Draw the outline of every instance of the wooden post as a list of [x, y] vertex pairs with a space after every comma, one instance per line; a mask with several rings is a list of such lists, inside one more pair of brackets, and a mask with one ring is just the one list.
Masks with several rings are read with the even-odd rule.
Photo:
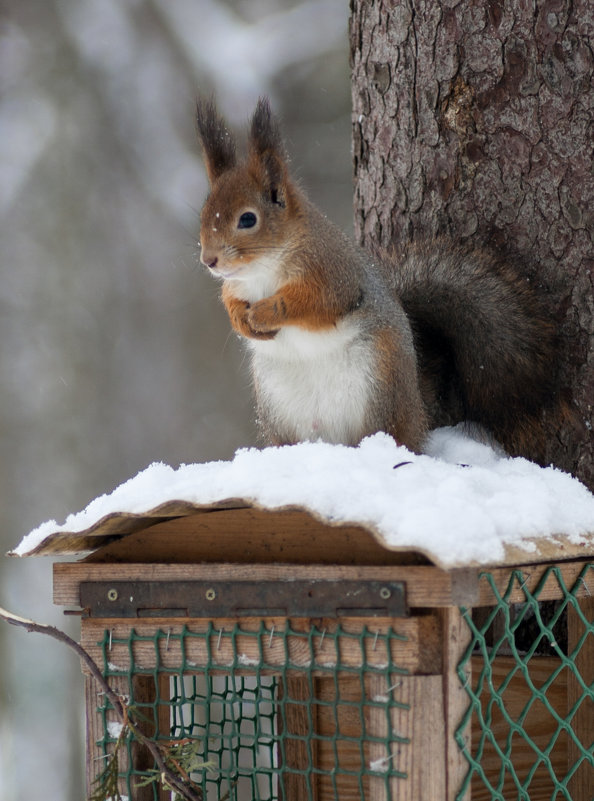
[[[86, 775], [87, 797], [93, 792], [95, 779], [100, 775], [106, 764], [106, 758], [98, 744], [102, 741], [105, 735], [102, 716], [98, 709], [102, 696], [102, 690], [97, 681], [89, 675], [85, 675], [86, 736]], [[129, 691], [127, 677], [111, 677], [109, 683], [111, 688], [118, 694], [127, 695]], [[115, 710], [109, 709], [107, 713], [107, 721], [119, 722]], [[127, 758], [124, 748], [121, 754], [122, 768], [124, 771]], [[125, 795], [128, 793], [123, 781], [120, 784], [120, 792]]]
[[369, 735], [388, 739], [389, 745], [388, 750], [382, 743], [372, 742], [369, 749], [369, 764], [381, 775], [382, 770], [390, 768], [406, 776], [391, 778], [387, 787], [385, 778], [380, 775], [370, 777], [370, 798], [374, 801], [427, 801], [431, 799], [445, 799], [446, 786], [443, 683], [441, 675], [417, 676], [393, 674], [393, 683], [387, 688], [385, 678], [377, 675], [370, 675], [366, 682], [366, 691], [369, 699], [380, 698], [389, 691], [402, 706], [392, 707], [389, 718], [383, 709], [376, 707], [368, 707], [367, 727]]
[[[317, 745], [317, 766], [323, 771], [317, 778], [317, 801], [329, 801], [338, 797], [342, 801], [361, 801], [361, 795], [357, 778], [343, 773], [345, 768], [356, 772], [362, 768], [360, 743], [354, 740], [362, 737], [362, 721], [358, 705], [362, 700], [362, 686], [359, 677], [339, 672], [336, 682], [334, 677], [326, 676], [315, 679], [315, 697], [322, 703], [316, 706], [315, 713], [316, 732], [323, 738], [337, 738], [332, 742], [328, 739], [320, 739]], [[338, 768], [336, 775], [332, 775], [333, 768]]]
[[[571, 724], [574, 733], [584, 747], [591, 748], [594, 741], [594, 700], [591, 695], [584, 699], [573, 717]], [[569, 788], [573, 801], [592, 801], [594, 784], [594, 764], [584, 761], [570, 781]], [[580, 674], [584, 683], [591, 689], [594, 685], [594, 634], [591, 629], [575, 659], [575, 671]], [[568, 649], [570, 653], [575, 648], [585, 631], [584, 623], [576, 610], [569, 604], [568, 609]], [[568, 709], [569, 711], [583, 694], [583, 690], [573, 670], [568, 677], [567, 698]], [[590, 624], [594, 621], [594, 596], [585, 598], [580, 598], [578, 602], [583, 615]], [[580, 755], [580, 749], [570, 737], [568, 743], [568, 768], [571, 769]]]
[[426, 801], [446, 798], [446, 779], [443, 680], [441, 674], [430, 676], [403, 676], [397, 695], [398, 700], [407, 705], [409, 709], [393, 708], [392, 723], [393, 731], [409, 740], [409, 744], [404, 744], [395, 750], [392, 762], [395, 769], [408, 775], [406, 780], [394, 779], [390, 801]]
[[[400, 732], [394, 730], [393, 721], [388, 716], [385, 709], [377, 706], [366, 706], [366, 728], [369, 736], [385, 739], [389, 744], [388, 748], [381, 742], [371, 741], [369, 748], [369, 767], [380, 774], [385, 770], [393, 768], [392, 759], [399, 759], [400, 748], [407, 747], [394, 739], [394, 735], [400, 736]], [[397, 692], [400, 687], [402, 677], [396, 674], [391, 674], [392, 680], [381, 675], [372, 674], [366, 677], [365, 683], [367, 700], [373, 702]], [[390, 798], [400, 798], [397, 794], [397, 784], [407, 782], [405, 778], [391, 780], [389, 790], [386, 786], [386, 782], [383, 776], [371, 776], [369, 781], [370, 797], [375, 801], [390, 801]]]
[[[105, 766], [106, 758], [98, 744], [105, 736], [102, 717], [97, 706], [101, 703], [102, 689], [93, 677], [85, 674], [86, 738], [86, 773], [87, 797], [91, 794], [95, 780], [100, 774]], [[153, 675], [136, 674], [133, 678], [133, 693], [134, 703], [146, 720], [141, 720], [137, 723], [140, 732], [152, 738], [158, 733], [164, 734], [169, 732], [169, 710], [166, 704], [160, 705], [155, 713], [153, 704], [157, 696]], [[154, 761], [147, 749], [133, 741], [132, 748], [132, 760], [134, 770], [142, 771], [154, 768]], [[116, 693], [125, 697], [131, 695], [127, 676], [115, 676], [109, 678], [109, 685]], [[154, 801], [153, 786], [140, 787], [132, 787], [132, 801]], [[167, 676], [159, 676], [160, 699], [169, 700], [169, 680]], [[127, 751], [123, 748], [120, 753], [120, 772], [124, 773], [127, 769]], [[162, 801], [169, 801], [170, 793], [160, 787], [158, 797]], [[116, 713], [110, 709], [107, 713], [107, 721], [119, 722]], [[121, 780], [120, 791], [123, 795], [128, 795], [128, 789]]]
[[[444, 651], [443, 656], [444, 668], [443, 686], [445, 710], [446, 785], [446, 800], [453, 801], [457, 798], [464, 779], [469, 769], [469, 765], [455, 739], [455, 734], [468, 708], [470, 701], [463, 683], [472, 681], [471, 660], [467, 661], [464, 669], [466, 678], [461, 682], [457, 672], [457, 668], [467, 648], [471, 638], [471, 632], [457, 606], [442, 610]], [[466, 742], [470, 747], [471, 733], [470, 720], [463, 733]], [[463, 801], [470, 801], [470, 786], [463, 797]]]
[[[153, 675], [135, 674], [132, 679], [134, 704], [138, 709], [142, 717], [136, 724], [141, 734], [154, 739], [159, 734], [169, 734], [169, 719], [168, 708], [164, 705], [159, 707], [155, 710], [154, 704], [157, 699], [157, 690]], [[132, 758], [134, 771], [145, 771], [154, 769], [154, 760], [148, 749], [135, 741], [132, 745]], [[152, 784], [142, 787], [136, 787], [133, 792], [134, 801], [153, 801], [154, 797]], [[161, 699], [166, 691], [165, 698], [169, 699], [169, 685], [167, 676], [160, 676], [158, 680]], [[161, 801], [169, 801], [170, 793], [159, 786], [158, 796]]]
[[[284, 749], [284, 760], [282, 767], [286, 769], [282, 774], [281, 798], [286, 801], [309, 798], [307, 786], [311, 782], [311, 799], [317, 801], [316, 776], [311, 770], [316, 761], [316, 743], [312, 738], [305, 704], [299, 702], [311, 702], [310, 689], [306, 677], [288, 677], [283, 681], [279, 680], [279, 700], [283, 700], [284, 715], [279, 715], [279, 730], [285, 734]], [[308, 776], [290, 771], [310, 771]], [[299, 739], [290, 737], [290, 735], [298, 735]], [[307, 737], [309, 741], [301, 739]]]

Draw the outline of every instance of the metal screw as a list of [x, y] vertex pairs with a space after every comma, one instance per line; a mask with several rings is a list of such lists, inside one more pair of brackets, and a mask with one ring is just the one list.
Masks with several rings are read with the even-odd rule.
[[205, 594], [206, 600], [211, 601], [213, 601], [216, 597], [216, 592], [214, 588], [208, 588]]
[[385, 600], [389, 599], [391, 596], [391, 590], [387, 587], [382, 587], [379, 592], [381, 598]]
[[118, 599], [119, 595], [118, 591], [114, 588], [110, 588], [107, 592], [107, 599], [112, 602], [116, 601]]

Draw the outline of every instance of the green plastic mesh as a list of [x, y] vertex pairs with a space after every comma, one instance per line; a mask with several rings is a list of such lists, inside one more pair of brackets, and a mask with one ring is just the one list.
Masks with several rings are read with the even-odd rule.
[[[594, 789], [594, 688], [579, 670], [592, 676], [592, 667], [581, 654], [587, 639], [594, 637], [594, 622], [586, 617], [577, 600], [578, 592], [583, 598], [594, 564], [585, 566], [572, 587], [566, 587], [560, 568], [546, 568], [533, 591], [529, 590], [522, 571], [513, 571], [503, 594], [498, 590], [492, 573], [481, 574], [481, 580], [488, 583], [497, 603], [481, 615], [463, 608], [464, 618], [472, 633], [471, 642], [457, 670], [471, 703], [455, 736], [469, 764], [468, 773], [457, 797], [463, 799], [470, 785], [473, 796], [496, 801], [528, 801], [532, 798], [571, 801], [572, 782], [578, 772], [585, 772]], [[556, 581], [560, 600], [540, 602], [545, 587], [550, 585]], [[568, 615], [574, 615], [576, 635], [568, 641]], [[519, 587], [526, 600], [518, 605], [509, 602]]]
[[[339, 625], [332, 632], [312, 625], [306, 630], [292, 628], [291, 623], [274, 631], [265, 620], [247, 630], [240, 622], [218, 629], [213, 621], [200, 633], [185, 625], [179, 634], [159, 629], [150, 638], [131, 630], [126, 638], [119, 638], [107, 629], [103, 638], [104, 674], [108, 681], [114, 677], [127, 677], [131, 693], [130, 704], [140, 703], [144, 716], [163, 719], [164, 707], [169, 730], [157, 736], [177, 740], [190, 738], [197, 743], [200, 760], [210, 766], [191, 775], [202, 788], [206, 801], [297, 798], [308, 801], [318, 798], [320, 786], [326, 799], [376, 797], [379, 787], [388, 799], [390, 781], [406, 776], [395, 769], [392, 759], [395, 747], [407, 740], [391, 730], [393, 708], [409, 708], [393, 698], [399, 675], [407, 673], [388, 658], [369, 664], [369, 654], [392, 654], [404, 637], [389, 628], [378, 634], [363, 627], [355, 634]], [[134, 769], [133, 746], [128, 742], [128, 760], [122, 760], [122, 783], [129, 798], [147, 773]], [[272, 638], [282, 638], [286, 657], [282, 666], [267, 663], [263, 651]], [[104, 738], [98, 743], [106, 755], [112, 751], [116, 737], [109, 734], [109, 703], [103, 698], [100, 710], [104, 723]], [[154, 700], [134, 697], [139, 675], [154, 681]], [[198, 666], [187, 657], [190, 643], [200, 638], [208, 657]], [[140, 643], [154, 651], [154, 667], [148, 670], [136, 661], [137, 650]], [[124, 644], [130, 659], [125, 671], [111, 663], [111, 651]], [[174, 668], [166, 665], [163, 655], [178, 647], [182, 657]], [[216, 651], [227, 651], [231, 646], [232, 662], [221, 668]], [[247, 637], [254, 641], [248, 659], [245, 654]], [[329, 665], [319, 660], [321, 642]], [[299, 666], [292, 662], [291, 653], [299, 652]], [[341, 657], [348, 645], [348, 665]], [[154, 786], [152, 792], [155, 799], [162, 798]], [[360, 665], [352, 668], [354, 652]]]
[[[257, 624], [202, 622], [201, 632], [188, 625], [171, 630], [156, 629], [150, 637], [129, 629], [119, 638], [107, 629], [102, 642], [105, 676], [129, 685], [132, 704], [141, 703], [143, 713], [162, 722], [158, 737], [197, 742], [200, 760], [211, 767], [196, 771], [191, 777], [202, 786], [205, 801], [268, 799], [395, 799], [406, 776], [397, 770], [399, 745], [408, 741], [393, 730], [396, 711], [408, 708], [394, 698], [399, 676], [407, 672], [395, 664], [402, 636], [384, 626], [381, 633], [338, 624], [332, 632], [314, 626], [295, 628], [290, 622], [274, 631], [268, 619]], [[594, 624], [579, 603], [593, 582], [594, 565], [588, 564], [569, 588], [559, 567], [544, 568], [536, 586], [519, 570], [512, 572], [503, 590], [492, 573], [481, 573], [480, 580], [489, 586], [493, 605], [480, 609], [460, 609], [471, 633], [469, 645], [456, 671], [468, 697], [468, 706], [455, 737], [469, 768], [456, 797], [460, 801], [571, 801], [574, 782], [591, 775], [594, 788], [594, 685], [586, 654], [594, 634]], [[130, 798], [136, 798], [136, 785], [147, 773], [135, 764], [133, 744], [127, 742], [128, 758], [122, 761], [122, 786]], [[105, 755], [112, 751], [115, 735], [107, 723], [111, 717], [104, 697], [99, 710], [104, 722], [104, 735], [99, 745]], [[138, 677], [152, 685], [154, 698], [136, 697]], [[127, 655], [125, 670], [110, 661], [116, 648]], [[266, 660], [273, 640], [283, 646], [274, 663]], [[203, 657], [197, 662], [189, 658], [199, 644]], [[152, 787], [153, 798], [160, 801], [167, 797]], [[319, 659], [322, 643], [328, 664]], [[219, 651], [230, 657], [222, 666]], [[142, 645], [143, 660], [136, 659]]]

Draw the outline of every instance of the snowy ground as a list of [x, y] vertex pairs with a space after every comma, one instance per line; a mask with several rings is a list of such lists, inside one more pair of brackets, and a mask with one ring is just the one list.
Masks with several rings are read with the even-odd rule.
[[594, 497], [579, 481], [554, 467], [542, 468], [522, 458], [509, 458], [457, 429], [445, 428], [431, 433], [424, 456], [413, 454], [383, 433], [365, 439], [356, 449], [313, 442], [286, 447], [238, 450], [233, 460], [180, 466], [176, 469], [157, 462], [109, 493], [94, 500], [83, 511], [69, 516], [62, 526], [51, 520], [29, 533], [15, 550], [14, 555], [26, 555], [53, 532], [82, 532], [113, 512], [143, 514], [173, 499], [204, 506], [235, 497], [265, 509], [301, 506], [327, 522], [359, 524], [369, 527], [389, 546], [426, 552], [444, 567], [470, 563], [486, 564], [501, 561], [506, 545], [520, 546], [528, 552], [534, 549], [534, 538], [564, 536], [567, 542], [594, 548]]

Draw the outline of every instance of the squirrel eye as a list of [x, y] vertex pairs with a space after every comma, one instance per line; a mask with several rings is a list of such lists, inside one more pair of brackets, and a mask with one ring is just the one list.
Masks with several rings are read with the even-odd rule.
[[240, 229], [250, 228], [255, 226], [257, 222], [257, 216], [252, 212], [245, 212], [240, 216], [237, 227]]

